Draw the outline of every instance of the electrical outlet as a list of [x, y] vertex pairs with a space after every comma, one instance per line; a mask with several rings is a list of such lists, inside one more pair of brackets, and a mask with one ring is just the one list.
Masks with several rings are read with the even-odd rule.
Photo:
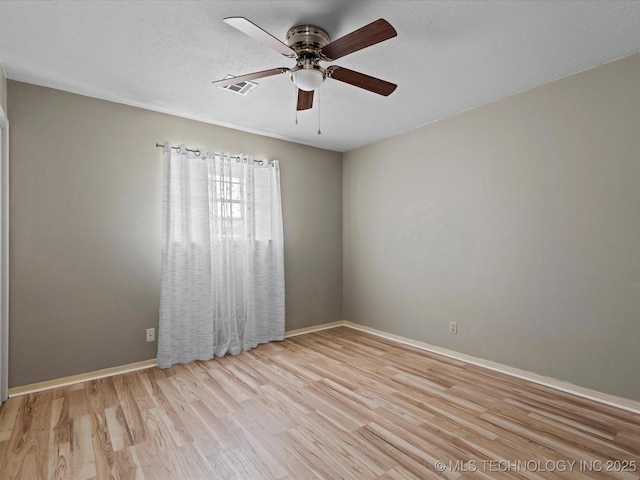
[[452, 334], [457, 335], [458, 331], [457, 330], [457, 322], [452, 322], [454, 321], [450, 322], [450, 334]]
[[146, 342], [151, 342], [155, 341], [155, 328], [150, 328], [146, 329]]

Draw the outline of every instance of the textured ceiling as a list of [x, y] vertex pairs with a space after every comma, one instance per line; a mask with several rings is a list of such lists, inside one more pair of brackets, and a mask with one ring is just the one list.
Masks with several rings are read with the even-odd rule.
[[[346, 151], [635, 52], [640, 49], [640, 1], [444, 2], [418, 1], [179, 1], [0, 1], [0, 57], [8, 78], [160, 111], [337, 151]], [[222, 22], [226, 16], [244, 16], [283, 41], [289, 27], [310, 22], [326, 29], [333, 40], [379, 18], [385, 18], [398, 30], [397, 37], [327, 64], [336, 64], [399, 84], [392, 96], [383, 97], [334, 80], [324, 81], [313, 109], [299, 113], [295, 124], [296, 89], [286, 75], [260, 79], [258, 87], [245, 98], [211, 85], [211, 80], [277, 67], [290, 67], [295, 63]], [[319, 116], [323, 134], [317, 134]]]

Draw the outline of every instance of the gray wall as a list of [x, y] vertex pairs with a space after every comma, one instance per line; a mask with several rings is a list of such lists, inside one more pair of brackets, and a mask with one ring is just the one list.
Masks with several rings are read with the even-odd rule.
[[[626, 398], [640, 400], [640, 108], [640, 55], [634, 55], [345, 154], [343, 163], [345, 319], [454, 350]], [[459, 335], [448, 334], [449, 321], [458, 321]]]
[[341, 154], [32, 85], [9, 81], [11, 214], [10, 219], [10, 387], [155, 358], [156, 343], [145, 343], [145, 329], [158, 324], [161, 216], [161, 149], [155, 148], [156, 141], [212, 148], [280, 160], [285, 238], [286, 324], [289, 330], [342, 319], [342, 178]]

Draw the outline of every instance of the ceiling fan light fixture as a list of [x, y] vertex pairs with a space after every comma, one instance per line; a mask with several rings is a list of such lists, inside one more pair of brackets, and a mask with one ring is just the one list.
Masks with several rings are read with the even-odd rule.
[[291, 78], [294, 84], [300, 89], [306, 91], [313, 91], [321, 85], [325, 78], [325, 72], [319, 67], [314, 68], [301, 68], [293, 70], [291, 74]]

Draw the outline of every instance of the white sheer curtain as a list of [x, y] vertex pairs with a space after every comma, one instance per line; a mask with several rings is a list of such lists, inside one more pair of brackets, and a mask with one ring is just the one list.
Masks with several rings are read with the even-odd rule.
[[158, 365], [162, 368], [195, 360], [206, 360], [229, 353], [234, 355], [263, 343], [284, 338], [284, 263], [282, 218], [278, 161], [255, 163], [251, 157], [223, 155], [202, 151], [197, 155], [182, 146], [177, 150], [165, 143], [163, 165], [163, 237], [160, 316], [158, 343]]

